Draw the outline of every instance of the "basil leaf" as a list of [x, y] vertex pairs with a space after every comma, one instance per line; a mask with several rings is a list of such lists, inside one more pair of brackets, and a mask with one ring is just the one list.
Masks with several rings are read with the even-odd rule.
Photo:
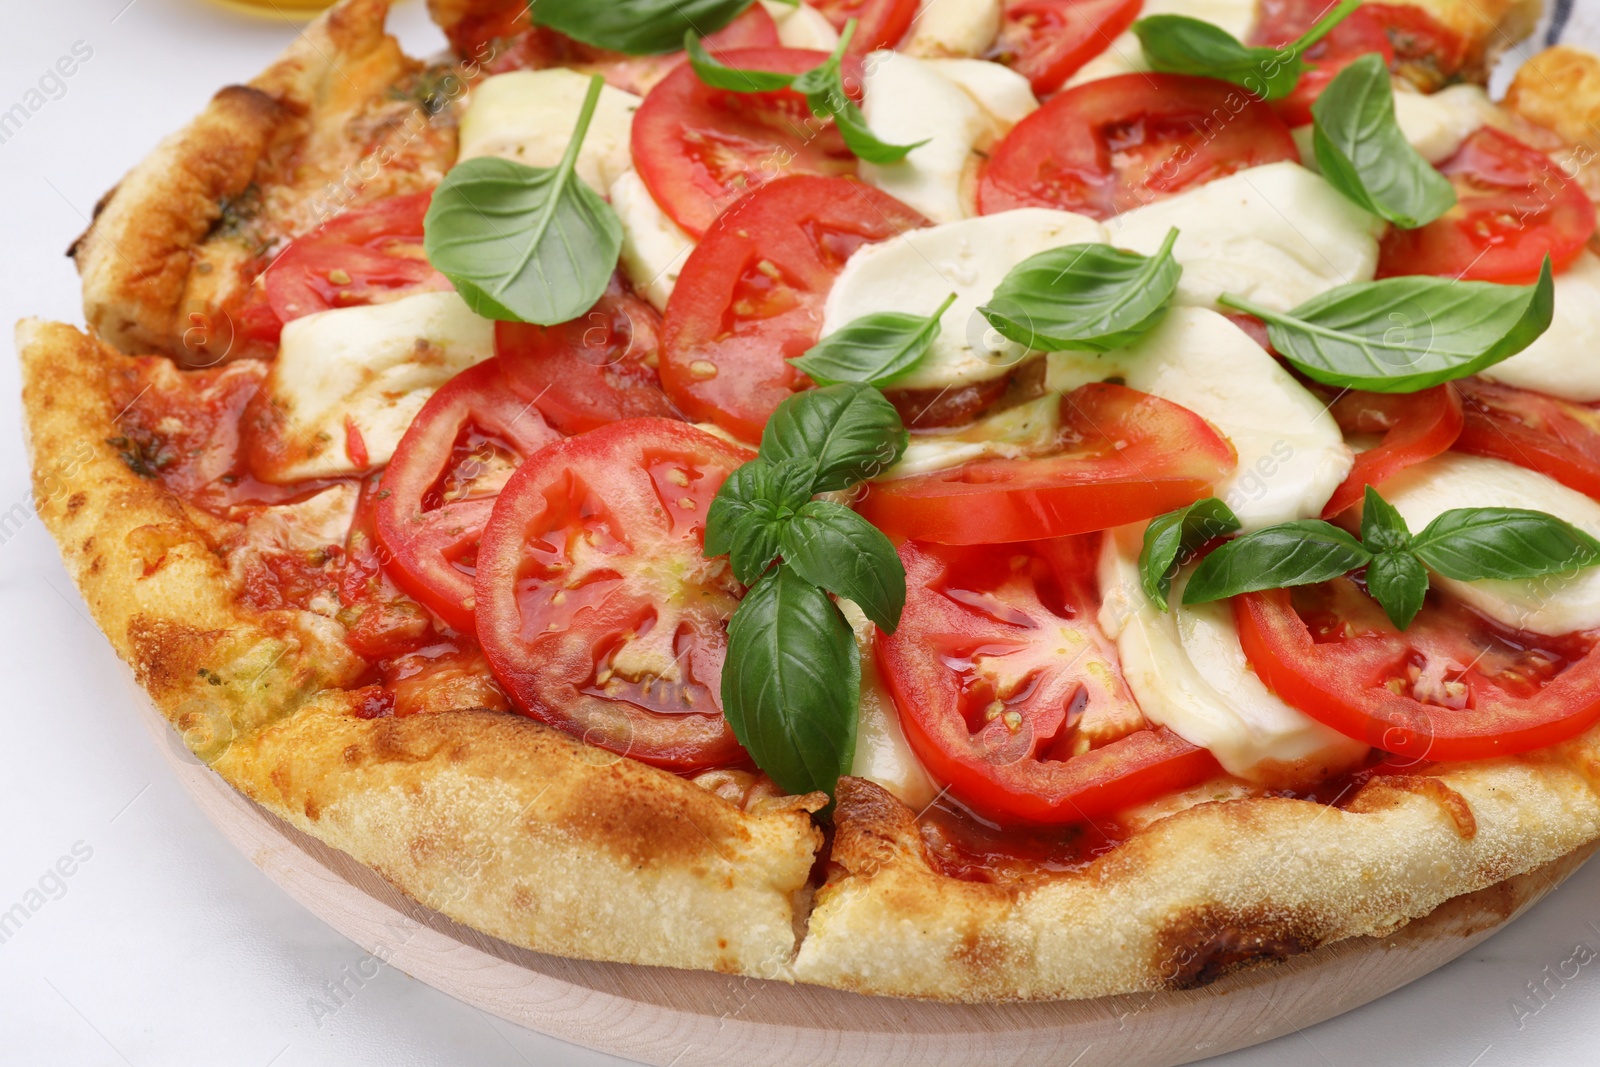
[[781, 564], [752, 587], [738, 606], [728, 627], [728, 649], [722, 673], [721, 691], [724, 714], [737, 739], [758, 765], [783, 789], [794, 794], [820, 790], [832, 793], [853, 757], [860, 700], [860, 658], [853, 632], [839, 609], [826, 594]]
[[745, 93], [770, 92], [790, 87], [797, 76], [773, 72], [729, 67], [716, 60], [705, 50], [703, 42], [692, 30], [685, 32], [683, 44], [690, 64], [698, 78], [710, 87]]
[[774, 464], [758, 458], [735, 469], [726, 479], [708, 509], [704, 538], [704, 555], [708, 558], [727, 553], [736, 578], [745, 585], [751, 585], [779, 555], [783, 528], [810, 499], [811, 466], [794, 460]]
[[901, 161], [911, 151], [927, 143], [927, 139], [904, 145], [891, 144], [880, 140], [871, 131], [860, 108], [847, 98], [841, 81], [835, 92], [807, 98], [814, 112], [824, 111], [831, 114], [845, 144], [855, 156], [864, 161], [875, 164], [889, 164]]
[[1146, 527], [1139, 563], [1143, 588], [1148, 598], [1163, 611], [1168, 610], [1168, 597], [1172, 582], [1181, 566], [1203, 545], [1214, 538], [1239, 529], [1241, 523], [1225, 502], [1213, 496], [1156, 517]]
[[1340, 528], [1318, 520], [1296, 520], [1260, 530], [1224, 544], [1207, 556], [1195, 570], [1183, 592], [1184, 604], [1205, 603], [1242, 593], [1317, 583], [1335, 578], [1369, 562], [1373, 555], [1352, 536]]
[[686, 32], [707, 35], [723, 28], [750, 6], [752, 0], [536, 0], [528, 5], [534, 22], [549, 27], [578, 40], [597, 47], [634, 55], [669, 52], [681, 47]]
[[876, 313], [857, 318], [822, 339], [801, 356], [789, 361], [818, 383], [859, 382], [877, 385], [909, 372], [926, 353], [941, 331], [940, 318], [957, 297], [952, 293], [931, 316], [921, 316], [897, 312]]
[[796, 458], [809, 466], [812, 493], [840, 490], [877, 475], [899, 459], [909, 439], [897, 411], [876, 388], [860, 383], [839, 383], [797, 393], [780, 403], [766, 425], [761, 442], [760, 455], [771, 463]]
[[1415, 556], [1406, 551], [1392, 550], [1378, 553], [1368, 565], [1366, 571], [1367, 588], [1397, 628], [1405, 630], [1422, 606], [1429, 583], [1427, 571]]
[[1366, 54], [1344, 68], [1312, 103], [1314, 152], [1323, 176], [1353, 203], [1403, 228], [1414, 229], [1438, 218], [1457, 202], [1453, 184], [1417, 152], [1402, 133], [1395, 117], [1393, 90], [1388, 66], [1379, 54]]
[[1171, 254], [1179, 231], [1172, 229], [1158, 252], [1150, 257], [1100, 244], [1066, 245], [1028, 257], [1007, 273], [988, 303], [979, 309], [993, 327], [1008, 339], [1032, 349], [1050, 351], [1073, 349], [1104, 352], [1125, 346], [1157, 324], [1176, 289], [1182, 269]]
[[431, 265], [444, 274], [474, 312], [489, 318], [549, 325], [566, 322], [588, 311], [603, 294], [616, 268], [622, 240], [622, 226], [613, 208], [574, 173], [577, 158], [604, 83], [598, 74], [593, 79], [565, 154], [555, 168], [532, 168], [513, 161], [491, 157], [474, 158], [452, 167], [436, 190], [425, 218], [424, 250]]
[[1373, 486], [1369, 484], [1365, 488], [1361, 528], [1361, 541], [1369, 550], [1376, 553], [1407, 550], [1411, 540], [1409, 528], [1397, 509], [1381, 497]]
[[814, 501], [803, 506], [782, 531], [783, 565], [800, 577], [828, 591], [855, 602], [872, 622], [887, 633], [895, 632], [906, 598], [905, 574], [897, 554], [887, 537], [849, 507], [826, 501]]
[[1445, 577], [1465, 581], [1488, 579], [1515, 580], [1579, 570], [1600, 562], [1600, 541], [1559, 518], [1542, 512], [1509, 508], [1463, 508], [1443, 512], [1411, 541], [1411, 550], [1432, 569]]
[[1283, 314], [1224, 293], [1220, 303], [1255, 315], [1267, 322], [1272, 346], [1301, 372], [1324, 384], [1389, 393], [1408, 393], [1479, 372], [1523, 350], [1549, 327], [1553, 311], [1553, 283], [1548, 256], [1535, 285], [1517, 286], [1434, 277], [1410, 276], [1339, 286]]
[[1256, 97], [1267, 100], [1282, 98], [1292, 92], [1307, 66], [1299, 57], [1299, 51], [1292, 45], [1281, 48], [1246, 46], [1220, 27], [1192, 17], [1168, 14], [1150, 16], [1134, 22], [1131, 29], [1139, 38], [1143, 52], [1153, 71], [1206, 76], [1240, 85]]

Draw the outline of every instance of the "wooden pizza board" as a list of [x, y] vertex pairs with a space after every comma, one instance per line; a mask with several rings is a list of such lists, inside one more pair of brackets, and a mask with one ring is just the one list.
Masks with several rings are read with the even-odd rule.
[[484, 1011], [570, 1042], [651, 1064], [769, 1067], [840, 1062], [937, 1067], [985, 1064], [1169, 1067], [1266, 1041], [1361, 1006], [1455, 959], [1496, 931], [1578, 869], [1597, 845], [1481, 891], [1456, 898], [1388, 937], [1349, 939], [1275, 965], [1237, 973], [1200, 990], [1041, 1003], [958, 1005], [867, 996], [713, 973], [564, 959], [523, 949], [464, 927], [404, 896], [369, 868], [291, 827], [238, 793], [192, 755], [140, 692], [135, 699], [176, 773], [202, 810], [251, 861], [307, 909], [372, 954], [356, 967], [364, 976], [387, 964]]

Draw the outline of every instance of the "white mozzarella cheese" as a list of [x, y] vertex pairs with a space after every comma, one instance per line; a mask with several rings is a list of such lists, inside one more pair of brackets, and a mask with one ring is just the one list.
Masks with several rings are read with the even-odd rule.
[[1227, 602], [1182, 606], [1181, 593], [1188, 575], [1180, 573], [1169, 598], [1170, 611], [1162, 612], [1143, 594], [1138, 563], [1144, 523], [1113, 530], [1105, 539], [1100, 568], [1102, 603], [1098, 619], [1103, 630], [1116, 641], [1123, 675], [1147, 719], [1169, 728], [1189, 742], [1208, 749], [1230, 774], [1276, 786], [1319, 780], [1355, 765], [1369, 748], [1307, 717], [1272, 694], [1251, 668], [1240, 645], [1231, 610]]
[[937, 794], [938, 788], [911, 749], [905, 737], [893, 699], [878, 672], [872, 649], [875, 629], [856, 604], [842, 598], [839, 602], [842, 611], [854, 630], [861, 658], [861, 698], [856, 745], [849, 774], [876, 782], [913, 810], [920, 812]]
[[866, 59], [862, 108], [872, 133], [887, 143], [904, 144], [926, 141], [895, 164], [861, 163], [860, 170], [864, 179], [936, 222], [950, 222], [969, 215], [962, 194], [963, 175], [981, 160], [972, 150], [990, 130], [990, 120], [973, 98], [925, 61], [895, 52], [874, 52]]
[[953, 292], [957, 298], [941, 317], [941, 333], [917, 367], [894, 385], [906, 388], [939, 388], [992, 379], [1009, 374], [1028, 354], [1023, 346], [1004, 340], [977, 311], [1012, 267], [1029, 256], [1062, 245], [1104, 241], [1104, 231], [1099, 222], [1077, 214], [1041, 208], [1026, 208], [908, 231], [894, 239], [862, 246], [847, 261], [826, 301], [822, 333], [827, 334], [864, 315], [891, 310], [928, 316]]
[[[458, 162], [481, 156], [497, 156], [537, 168], [554, 167], [565, 153], [589, 87], [590, 77], [562, 67], [531, 71], [517, 71], [488, 77], [475, 87], [460, 124]], [[602, 91], [577, 159], [576, 174], [603, 196], [622, 173], [631, 168], [631, 122], [642, 98], [607, 85]]]
[[1129, 387], [1178, 403], [1203, 417], [1231, 442], [1238, 455], [1237, 469], [1214, 490], [1237, 514], [1246, 532], [1292, 519], [1316, 517], [1353, 465], [1353, 455], [1325, 406], [1236, 325], [1214, 311], [1176, 306], [1153, 331], [1126, 349], [1102, 355], [1063, 352], [1051, 353], [1047, 385], [1062, 393], [1087, 382], [1120, 375]]
[[951, 468], [977, 459], [993, 457], [1016, 458], [1044, 453], [1054, 446], [1060, 430], [1060, 396], [1050, 392], [1044, 396], [988, 415], [961, 429], [913, 433], [901, 459], [876, 480], [889, 480]]
[[1600, 400], [1600, 358], [1596, 358], [1595, 347], [1600, 338], [1600, 257], [1585, 249], [1574, 263], [1554, 279], [1554, 312], [1551, 326], [1525, 350], [1483, 372], [1485, 378], [1583, 403]]
[[961, 88], [1002, 127], [1013, 126], [1039, 107], [1038, 102], [1027, 79], [1010, 68], [998, 63], [972, 58], [931, 58], [923, 61]]
[[994, 41], [1001, 23], [1001, 0], [923, 0], [914, 20], [900, 48], [909, 55], [931, 57], [972, 57], [983, 54]]
[[[1218, 26], [1239, 40], [1245, 41], [1255, 27], [1258, 5], [1257, 0], [1145, 0], [1140, 13], [1141, 17], [1168, 14], [1184, 15]], [[1080, 68], [1066, 83], [1071, 86], [1115, 75], [1149, 70], [1138, 37], [1129, 30], [1114, 38], [1104, 51]]]
[[620, 262], [634, 290], [645, 298], [659, 310], [664, 310], [683, 265], [696, 243], [658, 205], [637, 173], [631, 169], [622, 174], [610, 188], [610, 200], [622, 223], [623, 235]]
[[793, 3], [784, 3], [779, 0], [761, 0], [762, 5], [775, 22], [780, 43], [783, 47], [831, 52], [838, 43], [839, 34], [832, 24], [820, 11], [801, 0]]
[[[1409, 468], [1381, 485], [1382, 496], [1398, 509], [1413, 533], [1419, 533], [1430, 521], [1449, 509], [1474, 507], [1505, 507], [1544, 511], [1600, 537], [1600, 503], [1541, 474], [1495, 459], [1447, 453]], [[1600, 627], [1600, 567], [1522, 581], [1491, 580], [1462, 582], [1433, 575], [1433, 584], [1498, 622], [1517, 629], [1555, 635]]]
[[1336, 286], [1373, 279], [1383, 221], [1353, 204], [1320, 176], [1295, 163], [1284, 161], [1244, 170], [1112, 218], [1105, 223], [1112, 245], [1149, 255], [1157, 252], [1171, 227], [1180, 230], [1173, 254], [1183, 267], [1176, 303], [1210, 307], [1224, 291], [1282, 312]]
[[[386, 464], [411, 421], [433, 392], [456, 373], [494, 355], [494, 323], [473, 313], [454, 291], [423, 293], [387, 303], [330, 310], [298, 318], [284, 326], [279, 355], [268, 376], [266, 390], [284, 414], [283, 434], [292, 458], [273, 478], [284, 482], [354, 474]], [[358, 466], [347, 453], [347, 420], [360, 434], [370, 462]]]

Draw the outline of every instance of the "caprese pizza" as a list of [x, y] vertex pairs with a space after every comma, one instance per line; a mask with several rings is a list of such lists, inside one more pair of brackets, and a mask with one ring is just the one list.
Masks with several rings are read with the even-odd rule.
[[1508, 0], [537, 0], [431, 0], [453, 52], [417, 62], [383, 33], [386, 0], [344, 0], [251, 84], [230, 87], [115, 187], [76, 246], [90, 331], [30, 320], [19, 327], [37, 504], [107, 637], [194, 752], [264, 808], [373, 867], [416, 899], [494, 936], [554, 954], [734, 972], [875, 993], [969, 1000], [1064, 998], [1193, 985], [1343, 938], [1390, 931], [1452, 898], [1560, 859], [1600, 837], [1600, 267], [1594, 247], [1600, 60], [1559, 48], [1528, 62], [1500, 103], [1481, 87], [1498, 46], [1527, 30], [1529, 10]]

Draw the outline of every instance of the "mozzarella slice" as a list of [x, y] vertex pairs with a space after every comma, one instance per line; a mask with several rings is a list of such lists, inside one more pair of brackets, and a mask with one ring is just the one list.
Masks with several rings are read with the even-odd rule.
[[792, 3], [784, 3], [777, 0], [761, 0], [762, 5], [775, 22], [780, 43], [783, 47], [831, 52], [838, 43], [839, 34], [830, 21], [818, 10], [802, 0]]
[[[1600, 503], [1541, 474], [1495, 459], [1447, 453], [1408, 469], [1383, 483], [1381, 495], [1398, 509], [1413, 533], [1418, 533], [1439, 514], [1455, 508], [1482, 507], [1520, 508], [1546, 512], [1600, 537]], [[1591, 568], [1564, 575], [1551, 575], [1524, 581], [1458, 581], [1433, 575], [1432, 583], [1494, 620], [1517, 629], [1555, 636], [1600, 627], [1600, 568]]]
[[1236, 470], [1215, 488], [1249, 531], [1293, 519], [1315, 517], [1350, 470], [1354, 457], [1326, 408], [1234, 323], [1214, 311], [1175, 306], [1153, 331], [1128, 348], [1102, 355], [1060, 352], [1050, 354], [1048, 388], [1064, 392], [1090, 381], [1120, 375], [1129, 387], [1172, 401], [1202, 416], [1228, 438], [1239, 456]]
[[962, 198], [962, 176], [982, 160], [974, 153], [975, 144], [991, 131], [988, 116], [968, 94], [926, 62], [896, 52], [874, 52], [866, 58], [862, 110], [873, 133], [886, 143], [905, 144], [927, 141], [893, 164], [861, 163], [861, 176], [933, 221], [950, 222], [970, 215]]
[[1554, 282], [1554, 312], [1551, 326], [1525, 350], [1483, 372], [1483, 376], [1509, 385], [1545, 393], [1582, 403], [1600, 400], [1600, 359], [1596, 358], [1595, 345], [1600, 336], [1600, 258], [1586, 249]]
[[889, 480], [951, 468], [977, 459], [992, 457], [1015, 458], [1044, 453], [1054, 447], [1060, 428], [1060, 396], [1050, 392], [1044, 396], [988, 415], [961, 429], [914, 433], [900, 460], [876, 480]]
[[1227, 602], [1182, 606], [1181, 593], [1189, 575], [1180, 573], [1169, 598], [1170, 611], [1162, 612], [1143, 594], [1138, 563], [1144, 523], [1112, 530], [1105, 538], [1100, 569], [1102, 604], [1098, 619], [1103, 630], [1116, 641], [1123, 675], [1146, 717], [1211, 752], [1229, 773], [1277, 787], [1318, 780], [1356, 765], [1369, 747], [1335, 732], [1275, 697], [1255, 674], [1241, 649], [1231, 610]]
[[[1162, 14], [1183, 15], [1216, 25], [1241, 41], [1245, 41], [1255, 27], [1258, 0], [1146, 0], [1140, 12], [1141, 18]], [[1067, 85], [1072, 86], [1110, 76], [1149, 70], [1138, 37], [1129, 30], [1117, 36], [1102, 53], [1089, 61], [1068, 80]]]
[[[268, 376], [265, 388], [284, 415], [283, 434], [290, 458], [272, 474], [274, 481], [286, 482], [354, 474], [386, 464], [413, 418], [436, 389], [458, 372], [494, 355], [494, 323], [473, 313], [454, 291], [424, 293], [377, 305], [335, 309], [298, 318], [284, 325], [279, 355]], [[347, 451], [347, 424], [354, 427], [363, 441], [369, 462], [358, 465]]]
[[1113, 245], [1149, 255], [1156, 252], [1173, 226], [1181, 231], [1172, 252], [1183, 268], [1176, 303], [1210, 307], [1224, 291], [1284, 312], [1327, 290], [1346, 283], [1370, 281], [1374, 276], [1383, 221], [1353, 204], [1322, 177], [1293, 162], [1283, 161], [1244, 170], [1114, 217], [1105, 223]]
[[[531, 71], [517, 71], [486, 78], [474, 88], [460, 124], [458, 162], [481, 156], [497, 156], [537, 168], [554, 167], [565, 153], [589, 87], [590, 77], [562, 67]], [[631, 168], [631, 122], [642, 98], [606, 85], [602, 91], [579, 153], [576, 174], [603, 196], [620, 175]]]
[[1039, 107], [1028, 79], [1002, 64], [979, 59], [961, 58], [929, 58], [923, 62], [960, 87], [1004, 129], [1014, 125]]
[[1099, 222], [1077, 214], [1041, 208], [1025, 208], [909, 231], [893, 239], [861, 247], [848, 259], [826, 301], [821, 333], [827, 334], [864, 315], [891, 310], [929, 316], [951, 292], [957, 297], [941, 318], [941, 333], [917, 367], [894, 385], [905, 388], [942, 388], [1007, 376], [1028, 354], [1024, 348], [1001, 337], [977, 311], [1012, 267], [1029, 256], [1056, 246], [1105, 240]]
[[911, 55], [927, 57], [969, 57], [981, 55], [993, 42], [1000, 28], [1002, 0], [923, 0], [905, 39], [900, 44], [900, 49]]
[[645, 298], [659, 310], [664, 310], [684, 262], [696, 244], [656, 203], [642, 179], [631, 169], [621, 175], [610, 188], [610, 200], [624, 228], [620, 262], [634, 290]]
[[842, 598], [838, 604], [854, 631], [861, 657], [861, 697], [856, 745], [849, 774], [876, 782], [913, 810], [920, 812], [938, 794], [938, 789], [906, 741], [892, 697], [878, 672], [872, 649], [875, 629], [857, 605]]

